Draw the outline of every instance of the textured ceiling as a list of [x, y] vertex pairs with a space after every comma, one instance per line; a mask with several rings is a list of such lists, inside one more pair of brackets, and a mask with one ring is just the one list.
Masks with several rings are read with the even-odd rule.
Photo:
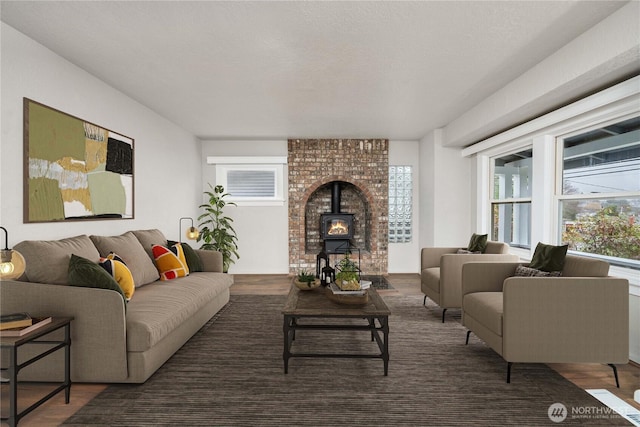
[[396, 139], [417, 139], [451, 121], [622, 6], [623, 2], [601, 1], [530, 1], [322, 2], [104, 1], [1, 1], [1, 20], [132, 98], [202, 138], [377, 137]]

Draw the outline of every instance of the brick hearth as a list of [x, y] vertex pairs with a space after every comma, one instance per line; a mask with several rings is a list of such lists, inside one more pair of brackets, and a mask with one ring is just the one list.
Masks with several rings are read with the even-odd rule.
[[288, 139], [289, 254], [289, 271], [293, 274], [302, 269], [315, 271], [316, 257], [322, 248], [322, 242], [319, 235], [320, 214], [331, 211], [331, 192], [329, 184], [334, 181], [342, 181], [342, 212], [355, 214], [355, 231], [353, 243], [361, 249], [361, 268], [364, 274], [386, 275], [388, 267], [388, 139]]

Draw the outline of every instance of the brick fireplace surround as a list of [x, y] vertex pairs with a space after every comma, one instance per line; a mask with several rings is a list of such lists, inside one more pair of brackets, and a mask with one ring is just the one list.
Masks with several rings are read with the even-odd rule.
[[[341, 212], [355, 214], [355, 234], [351, 242], [360, 249], [362, 273], [366, 275], [387, 275], [388, 269], [388, 139], [288, 139], [289, 272], [294, 275], [302, 269], [315, 272], [317, 254], [323, 249], [320, 237], [320, 214], [331, 211], [331, 182], [341, 181], [342, 195]], [[343, 255], [335, 255], [330, 262], [339, 259]]]

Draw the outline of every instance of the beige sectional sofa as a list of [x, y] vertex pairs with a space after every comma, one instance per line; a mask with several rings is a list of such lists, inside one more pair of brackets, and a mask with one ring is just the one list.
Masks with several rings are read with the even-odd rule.
[[577, 256], [566, 255], [561, 277], [514, 277], [516, 268], [521, 263], [507, 262], [471, 262], [464, 265], [462, 272], [462, 324], [468, 328], [467, 343], [471, 331], [507, 361], [507, 383], [510, 379], [511, 365], [516, 362], [529, 363], [595, 363], [608, 364], [613, 368], [617, 383], [616, 364], [627, 364], [629, 354], [629, 284], [627, 279], [608, 276], [609, 264], [604, 261]]
[[[202, 263], [202, 271], [192, 272], [187, 276], [161, 282], [151, 252], [152, 244], [167, 245], [167, 238], [158, 230], [136, 230], [117, 236], [80, 236], [52, 241], [24, 241], [13, 248], [23, 254], [27, 264], [25, 274], [17, 281], [2, 281], [0, 289], [0, 309], [2, 313], [27, 312], [34, 316], [74, 316], [71, 331], [71, 380], [77, 382], [118, 383], [143, 383], [229, 301], [229, 289], [233, 282], [233, 277], [222, 272], [222, 257], [219, 252], [195, 250]], [[95, 261], [113, 251], [124, 259], [134, 278], [135, 292], [128, 303], [117, 291], [90, 287], [67, 286], [68, 266], [71, 254]], [[62, 380], [62, 352], [57, 352], [21, 372], [21, 380]]]

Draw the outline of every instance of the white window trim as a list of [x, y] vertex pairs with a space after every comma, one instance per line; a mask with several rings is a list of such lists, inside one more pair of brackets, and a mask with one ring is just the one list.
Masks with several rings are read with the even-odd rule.
[[[583, 132], [587, 129], [601, 127], [603, 123], [620, 120], [640, 113], [640, 75], [497, 135], [477, 143], [463, 150], [462, 156], [476, 158], [476, 165], [478, 195], [476, 202], [478, 229], [490, 229], [491, 219], [489, 215], [493, 193], [491, 189], [493, 175], [491, 158], [525, 148], [533, 143], [534, 155], [532, 198], [532, 216], [538, 219], [531, 225], [531, 238], [532, 246], [531, 251], [511, 249], [511, 253], [517, 254], [524, 260], [531, 260], [535, 246], [534, 242], [557, 243], [559, 228], [557, 186], [559, 186], [557, 173], [556, 138]], [[616, 266], [610, 266], [610, 274], [629, 279], [630, 294], [640, 296], [640, 276], [637, 270]]]
[[228, 198], [229, 201], [236, 203], [237, 206], [284, 206], [285, 202], [284, 179], [284, 167], [287, 163], [287, 158], [283, 156], [207, 156], [207, 164], [215, 165], [216, 175], [216, 185], [221, 185], [227, 189], [227, 173], [232, 170], [242, 170], [273, 171], [275, 174], [275, 194], [271, 197], [239, 197], [231, 195]]

